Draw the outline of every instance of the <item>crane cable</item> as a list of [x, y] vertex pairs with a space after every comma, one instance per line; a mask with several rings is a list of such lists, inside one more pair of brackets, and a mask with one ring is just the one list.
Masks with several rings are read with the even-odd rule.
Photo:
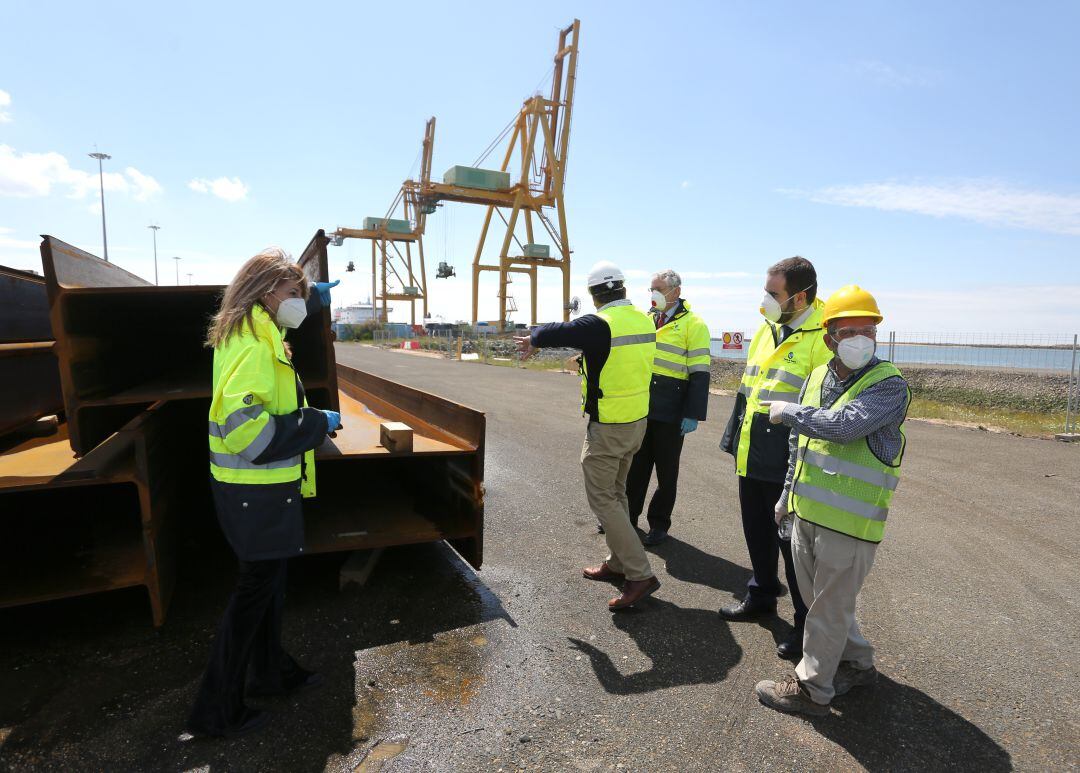
[[[496, 137], [473, 163], [472, 167], [478, 167], [494, 150], [511, 130], [517, 121], [520, 114], [520, 110]], [[555, 66], [554, 63], [537, 83], [534, 93], [541, 94], [540, 88], [553, 78]]]
[[478, 167], [489, 156], [511, 130], [519, 119], [516, 114], [499, 134], [487, 147], [477, 159], [473, 162], [472, 167]]

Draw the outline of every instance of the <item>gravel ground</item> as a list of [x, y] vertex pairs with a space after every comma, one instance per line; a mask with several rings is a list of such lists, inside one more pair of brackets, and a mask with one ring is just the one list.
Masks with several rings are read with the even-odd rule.
[[0, 769], [432, 771], [475, 770], [694, 771], [737, 770], [1060, 770], [1080, 765], [1080, 711], [1071, 679], [1077, 597], [1074, 575], [1080, 556], [1071, 535], [1080, 499], [1080, 447], [911, 422], [905, 470], [885, 540], [860, 599], [862, 629], [877, 647], [882, 679], [876, 687], [836, 699], [832, 716], [811, 722], [765, 710], [751, 694], [754, 682], [789, 671], [772, 650], [789, 629], [790, 603], [782, 598], [779, 618], [758, 624], [727, 624], [714, 611], [742, 592], [748, 575], [731, 460], [716, 449], [732, 399], [712, 396], [709, 421], [687, 439], [672, 539], [651, 552], [663, 588], [637, 610], [612, 616], [604, 606], [613, 589], [580, 579], [580, 567], [604, 557], [581, 486], [578, 456], [584, 430], [574, 376], [414, 357], [348, 344], [338, 346], [339, 360], [483, 409], [488, 414], [486, 558], [482, 572], [474, 573], [443, 545], [388, 550], [365, 588], [336, 589], [341, 557], [315, 556], [292, 562], [285, 631], [288, 649], [328, 678], [322, 689], [292, 701], [269, 701], [276, 714], [267, 731], [232, 742], [177, 740], [231, 582], [231, 563], [206, 512], [193, 512], [183, 569], [167, 625], [154, 632], [141, 591], [119, 592], [0, 613]]

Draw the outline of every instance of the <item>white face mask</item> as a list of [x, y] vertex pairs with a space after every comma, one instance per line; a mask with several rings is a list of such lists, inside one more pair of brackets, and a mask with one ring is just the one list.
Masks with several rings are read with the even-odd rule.
[[276, 314], [276, 319], [279, 324], [286, 328], [293, 329], [298, 328], [307, 316], [306, 302], [302, 299], [298, 298], [289, 298], [284, 300], [280, 301]]
[[782, 317], [782, 308], [780, 303], [771, 295], [767, 293], [764, 296], [759, 309], [760, 313], [769, 321], [775, 323]]
[[668, 304], [666, 297], [663, 293], [657, 290], [652, 290], [651, 297], [652, 306], [651, 311], [658, 313], [665, 311]]
[[876, 342], [868, 336], [858, 335], [839, 342], [837, 349], [837, 353], [842, 363], [850, 370], [857, 371], [866, 365], [876, 352]]
[[[774, 323], [779, 322], [784, 312], [783, 305], [778, 302], [772, 295], [766, 292], [759, 309], [760, 313], [769, 321]], [[797, 293], [791, 295], [785, 303], [786, 305]], [[811, 285], [798, 292], [802, 292], [809, 289]]]

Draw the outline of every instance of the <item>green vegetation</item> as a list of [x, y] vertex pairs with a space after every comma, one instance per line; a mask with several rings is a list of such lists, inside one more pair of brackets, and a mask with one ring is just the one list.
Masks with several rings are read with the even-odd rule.
[[369, 323], [344, 325], [344, 324], [338, 326], [338, 340], [342, 342], [364, 340], [372, 341], [374, 330], [379, 326], [373, 322], [367, 322]]
[[962, 404], [944, 402], [915, 397], [908, 414], [910, 418], [932, 419], [976, 425], [992, 429], [996, 429], [1022, 435], [1047, 437], [1063, 430], [1064, 414], [1034, 412], [1007, 408], [982, 407]]

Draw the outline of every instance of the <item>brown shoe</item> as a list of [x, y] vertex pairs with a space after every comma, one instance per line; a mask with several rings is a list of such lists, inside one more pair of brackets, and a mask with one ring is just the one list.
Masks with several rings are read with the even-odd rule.
[[858, 669], [852, 662], [842, 661], [839, 666], [833, 680], [834, 693], [836, 697], [844, 695], [854, 687], [874, 685], [879, 673], [873, 665], [866, 669]]
[[755, 688], [755, 692], [761, 703], [773, 709], [787, 713], [798, 713], [814, 716], [827, 716], [831, 712], [829, 704], [819, 704], [813, 701], [796, 676], [790, 675], [780, 682], [765, 680], [758, 682]]
[[625, 575], [614, 571], [604, 562], [598, 566], [585, 568], [582, 573], [584, 578], [599, 581], [622, 583], [625, 581]]
[[609, 600], [608, 605], [610, 610], [622, 609], [633, 605], [656, 591], [660, 586], [659, 580], [655, 576], [642, 580], [627, 580], [622, 587], [622, 596]]

